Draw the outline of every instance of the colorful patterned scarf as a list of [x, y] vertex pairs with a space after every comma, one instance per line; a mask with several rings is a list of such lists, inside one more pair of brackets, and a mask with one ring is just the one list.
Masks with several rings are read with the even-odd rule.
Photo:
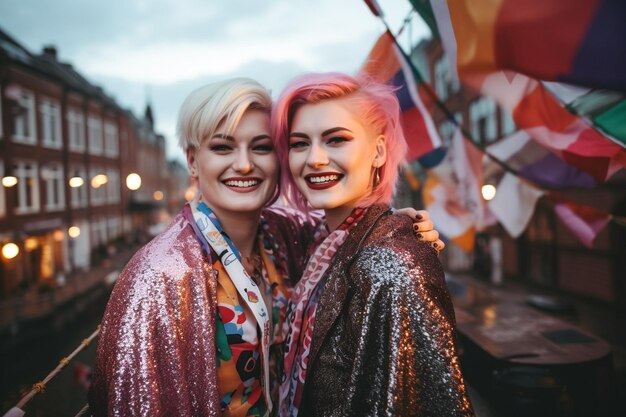
[[[257, 321], [248, 306], [250, 294], [245, 298], [240, 294], [218, 255], [209, 244], [192, 213], [188, 218], [200, 243], [213, 262], [212, 268], [217, 280], [217, 299], [218, 303], [216, 336], [218, 367], [217, 372], [218, 386], [221, 397], [221, 411], [224, 416], [239, 417], [255, 417], [268, 415], [264, 391], [264, 375], [261, 357], [261, 349], [257, 325]], [[271, 324], [269, 362], [269, 388], [271, 392], [270, 399], [275, 403], [278, 398], [278, 386], [279, 376], [275, 372], [279, 367], [278, 361], [282, 361], [282, 352], [281, 343], [283, 342], [287, 304], [291, 291], [287, 282], [275, 267], [274, 247], [277, 245], [270, 234], [260, 232], [268, 226], [263, 222], [260, 222], [258, 246], [262, 261], [263, 295], [268, 304]], [[204, 206], [205, 213], [216, 226], [218, 230], [231, 245], [230, 239], [223, 231], [218, 219], [209, 208]], [[233, 246], [233, 252], [239, 257], [237, 249]]]
[[296, 417], [299, 409], [306, 375], [315, 319], [315, 313], [322, 285], [319, 285], [330, 265], [334, 254], [345, 241], [349, 233], [366, 213], [367, 209], [356, 208], [340, 226], [326, 237], [311, 256], [301, 279], [295, 287], [289, 307], [286, 332], [287, 336], [286, 341], [283, 375], [280, 388], [279, 405], [279, 413], [281, 417]]

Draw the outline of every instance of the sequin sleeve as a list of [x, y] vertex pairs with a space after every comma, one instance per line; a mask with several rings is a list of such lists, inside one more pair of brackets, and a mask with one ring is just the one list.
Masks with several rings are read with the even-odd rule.
[[180, 214], [166, 230], [138, 252], [121, 273], [112, 293], [105, 312], [98, 344], [92, 384], [89, 394], [90, 409], [94, 416], [150, 416], [154, 415], [183, 416], [220, 416], [220, 411], [216, 377], [215, 332], [215, 280], [210, 279], [212, 271], [189, 225]]
[[350, 270], [351, 287], [355, 289], [355, 297], [362, 298], [364, 307], [358, 333], [356, 360], [350, 377], [353, 389], [349, 390], [343, 415], [359, 415], [418, 416], [471, 416], [473, 413], [461, 372], [454, 339], [455, 326], [454, 313], [441, 266], [435, 250], [428, 245], [415, 239], [411, 230], [410, 220], [397, 220], [397, 216], [392, 216], [403, 225], [381, 228], [376, 237], [361, 249]]

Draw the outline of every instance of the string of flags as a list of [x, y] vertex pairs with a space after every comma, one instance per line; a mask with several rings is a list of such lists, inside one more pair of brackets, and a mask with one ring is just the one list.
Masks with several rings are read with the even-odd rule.
[[[427, 1], [411, 0], [431, 26], [434, 19], [445, 53], [451, 58], [454, 75], [462, 84], [496, 100], [501, 107], [511, 112], [518, 131], [484, 148], [477, 144], [436, 96], [388, 30], [377, 41], [361, 70], [377, 80], [398, 86], [398, 97], [401, 103], [412, 159], [417, 159], [428, 174], [422, 188], [424, 204], [443, 234], [466, 251], [473, 250], [476, 232], [499, 222], [512, 237], [519, 237], [526, 228], [540, 198], [550, 201], [558, 218], [585, 246], [592, 247], [594, 239], [611, 221], [622, 224], [624, 219], [566, 199], [555, 191], [563, 187], [592, 188], [606, 181], [626, 167], [626, 96], [623, 92], [594, 89], [608, 85], [626, 90], [626, 55], [615, 65], [624, 65], [624, 72], [610, 78], [586, 77], [580, 65], [550, 73], [528, 69], [525, 62], [510, 64], [503, 58], [502, 41], [497, 47], [489, 44], [487, 35], [502, 29], [502, 23], [477, 18], [488, 1], [459, 1], [431, 0], [430, 7]], [[450, 146], [444, 150], [430, 113], [434, 101], [457, 127]], [[540, 75], [546, 80], [581, 81], [585, 87], [567, 85], [557, 82], [535, 80], [531, 75]], [[375, 1], [365, 1], [370, 10], [386, 24], [382, 11]], [[548, 0], [558, 13], [567, 2], [561, 0]], [[513, 13], [517, 2], [502, 0], [507, 13]], [[534, 3], [519, 5], [525, 10], [543, 6]], [[511, 40], [520, 49], [523, 39], [515, 37]], [[626, 17], [626, 7], [613, 11]], [[596, 6], [600, 8], [607, 6], [598, 0]], [[499, 14], [489, 14], [494, 20]]]

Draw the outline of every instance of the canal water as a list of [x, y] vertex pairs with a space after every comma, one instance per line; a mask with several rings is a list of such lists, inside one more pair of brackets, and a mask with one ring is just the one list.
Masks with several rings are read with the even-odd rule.
[[[58, 364], [61, 359], [70, 355], [78, 345], [95, 330], [100, 322], [110, 291], [104, 287], [99, 287], [82, 298], [79, 305], [68, 306], [53, 316], [42, 321], [24, 324], [17, 333], [15, 346], [0, 353], [0, 416], [17, 403], [24, 394], [28, 392], [34, 383], [43, 380]], [[37, 394], [24, 408], [26, 417], [34, 417], [75, 416], [86, 403], [86, 391], [77, 381], [75, 373], [83, 372], [94, 364], [97, 339], [96, 339], [80, 353], [54, 378], [48, 383], [45, 392]]]

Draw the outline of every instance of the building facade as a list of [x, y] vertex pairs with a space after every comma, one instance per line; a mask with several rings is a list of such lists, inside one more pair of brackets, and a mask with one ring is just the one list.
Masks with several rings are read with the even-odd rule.
[[[139, 119], [121, 107], [100, 88], [91, 84], [69, 64], [58, 61], [55, 48], [47, 47], [39, 54], [33, 54], [0, 29], [0, 177], [3, 181], [0, 192], [0, 300], [36, 289], [40, 291], [50, 290], [63, 285], [67, 276], [75, 271], [86, 270], [105, 259], [120, 243], [134, 238], [158, 221], [166, 184], [167, 168], [164, 137], [155, 132], [152, 116]], [[141, 188], [128, 187], [125, 180], [133, 172], [141, 177]]]

